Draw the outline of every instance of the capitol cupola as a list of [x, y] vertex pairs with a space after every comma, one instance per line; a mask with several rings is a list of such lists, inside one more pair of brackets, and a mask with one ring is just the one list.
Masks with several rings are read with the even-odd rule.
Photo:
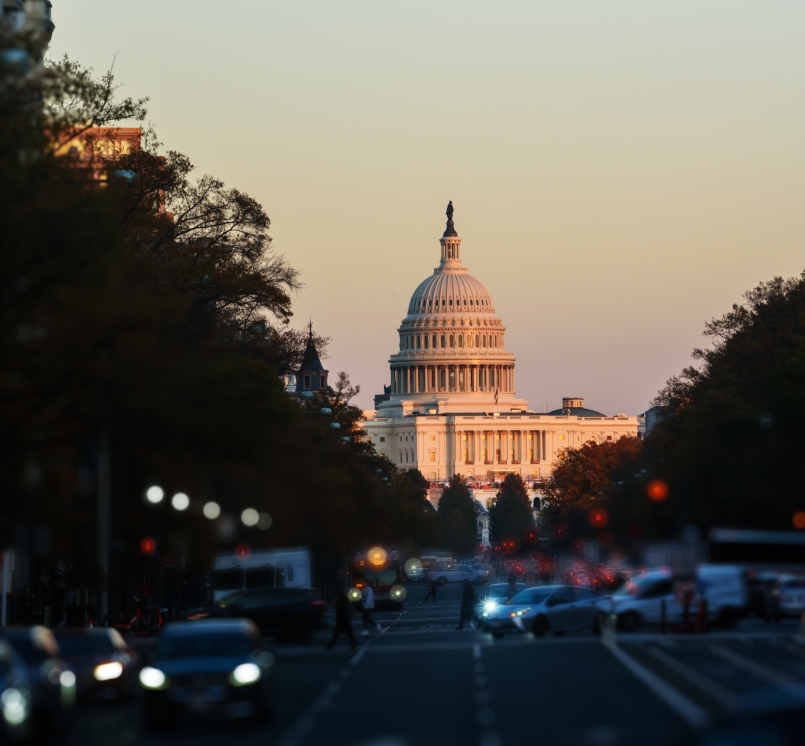
[[440, 241], [441, 255], [439, 265], [414, 291], [409, 302], [408, 313], [398, 329], [400, 350], [390, 358], [391, 372], [390, 390], [387, 401], [378, 401], [378, 409], [394, 408], [407, 412], [433, 413], [486, 411], [519, 411], [527, 408], [527, 402], [515, 398], [514, 355], [505, 351], [505, 328], [496, 313], [491, 295], [484, 285], [469, 273], [461, 258], [461, 242], [453, 219], [454, 209], [451, 201], [446, 209], [447, 224]]

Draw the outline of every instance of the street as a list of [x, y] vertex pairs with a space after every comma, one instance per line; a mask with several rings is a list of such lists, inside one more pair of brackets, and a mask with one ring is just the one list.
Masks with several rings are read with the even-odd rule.
[[262, 726], [179, 721], [166, 733], [150, 734], [141, 730], [140, 702], [89, 705], [81, 709], [70, 742], [133, 744], [217, 743], [236, 734], [240, 745], [253, 743], [298, 746], [321, 743], [397, 746], [427, 744], [515, 744], [525, 736], [546, 744], [626, 745], [683, 743], [689, 731], [741, 709], [744, 696], [770, 687], [783, 691], [797, 690], [805, 681], [805, 648], [797, 639], [798, 625], [791, 619], [771, 628], [756, 620], [743, 621], [734, 631], [685, 636], [644, 633], [620, 635], [614, 650], [590, 632], [534, 640], [530, 633], [497, 640], [468, 626], [457, 632], [461, 589], [451, 585], [439, 590], [437, 604], [419, 605], [425, 588], [411, 586], [404, 611], [378, 611], [374, 616], [384, 627], [383, 632], [360, 637], [360, 617], [353, 620], [359, 650], [351, 652], [344, 636], [331, 653], [325, 649], [331, 630], [322, 630], [309, 644], [276, 645], [276, 715], [273, 724]]

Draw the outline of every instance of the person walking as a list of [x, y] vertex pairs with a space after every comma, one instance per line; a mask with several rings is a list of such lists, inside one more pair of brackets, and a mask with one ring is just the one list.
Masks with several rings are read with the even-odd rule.
[[518, 593], [516, 577], [513, 573], [510, 573], [508, 577], [507, 597], [507, 601], [509, 600]]
[[478, 602], [475, 592], [468, 579], [463, 579], [463, 587], [459, 625], [456, 629], [459, 630], [463, 629], [464, 620], [469, 621], [477, 620], [476, 611], [476, 606]]
[[375, 623], [370, 616], [375, 607], [375, 599], [373, 590], [367, 581], [363, 590], [362, 597], [362, 606], [363, 628], [361, 634], [365, 636], [369, 634], [369, 624], [375, 624], [378, 632], [382, 631], [382, 627], [379, 623]]
[[437, 583], [432, 578], [429, 579], [427, 584], [428, 590], [426, 595], [420, 604], [424, 604], [428, 599], [432, 597], [435, 605], [436, 601], [436, 594], [438, 587]]
[[346, 635], [351, 645], [352, 651], [357, 647], [352, 630], [351, 617], [351, 605], [347, 595], [346, 591], [342, 589], [337, 592], [335, 602], [336, 623], [332, 639], [327, 646], [327, 650], [331, 650], [342, 632]]

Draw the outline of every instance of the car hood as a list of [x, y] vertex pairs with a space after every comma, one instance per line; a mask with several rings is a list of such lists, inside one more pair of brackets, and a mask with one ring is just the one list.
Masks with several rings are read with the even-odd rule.
[[529, 609], [532, 611], [542, 608], [543, 604], [527, 604], [515, 605], [510, 604], [506, 605], [500, 605], [495, 610], [486, 612], [489, 619], [490, 618], [502, 618], [509, 617], [511, 614], [524, 609]]
[[241, 656], [215, 656], [213, 657], [205, 657], [159, 660], [152, 664], [168, 676], [175, 676], [201, 674], [230, 673], [239, 665], [246, 662], [254, 662]]

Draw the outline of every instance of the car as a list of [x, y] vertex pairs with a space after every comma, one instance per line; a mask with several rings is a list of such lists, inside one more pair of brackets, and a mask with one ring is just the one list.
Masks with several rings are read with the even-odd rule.
[[119, 632], [112, 628], [59, 628], [54, 632], [63, 659], [68, 663], [76, 676], [79, 697], [92, 697], [104, 700], [121, 698], [133, 694], [135, 687], [135, 672], [137, 657], [134, 651], [127, 646]]
[[481, 584], [486, 583], [486, 576], [473, 568], [471, 565], [462, 564], [454, 565], [450, 564], [446, 568], [431, 570], [428, 577], [441, 586], [451, 582], [462, 582], [466, 579], [472, 583]]
[[779, 611], [782, 616], [799, 616], [805, 612], [805, 577], [785, 574], [781, 576], [772, 593], [776, 600]]
[[146, 725], [157, 731], [171, 725], [178, 716], [186, 714], [194, 718], [227, 719], [267, 719], [272, 715], [271, 686], [274, 664], [274, 654], [263, 646], [258, 626], [248, 619], [204, 619], [192, 622], [174, 622], [165, 627], [158, 643], [155, 658], [139, 671], [139, 680], [143, 693]]
[[9, 627], [0, 629], [0, 638], [12, 648], [24, 665], [30, 687], [30, 704], [36, 730], [44, 737], [65, 732], [71, 725], [76, 696], [76, 675], [61, 657], [57, 642], [50, 628], [39, 625], [29, 627]]
[[5, 742], [18, 742], [32, 738], [34, 726], [32, 708], [32, 683], [25, 663], [8, 642], [0, 639], [0, 710], [2, 714], [0, 729], [0, 743], [5, 738]]
[[[645, 624], [660, 624], [664, 613], [667, 623], [677, 623], [684, 620], [684, 605], [677, 600], [676, 591], [677, 583], [668, 570], [656, 570], [633, 576], [629, 582], [612, 594], [614, 612], [618, 617], [618, 626], [625, 631], [634, 630]], [[713, 622], [726, 629], [734, 627], [735, 623], [746, 614], [749, 602], [749, 597], [745, 570], [736, 566], [703, 565], [697, 570], [695, 579], [691, 581], [696, 593], [689, 607], [689, 617], [692, 622], [698, 609], [699, 599], [703, 597], [707, 600], [707, 616], [709, 622]]]
[[526, 589], [507, 601], [484, 610], [480, 618], [481, 629], [497, 638], [508, 632], [531, 632], [539, 638], [548, 632], [563, 633], [568, 630], [581, 629], [598, 630], [599, 614], [605, 611], [609, 601], [608, 597], [590, 589], [576, 586], [561, 585], [557, 586], [537, 586]]
[[322, 627], [322, 614], [326, 605], [315, 590], [296, 588], [262, 588], [254, 590], [237, 591], [214, 602], [209, 606], [185, 616], [186, 620], [195, 620], [207, 618], [246, 618], [251, 620], [264, 635], [282, 639], [307, 639], [316, 631]]
[[[478, 605], [478, 614], [479, 618], [484, 611], [496, 609], [498, 605], [506, 602], [510, 597], [509, 583], [495, 583], [488, 586], [487, 593], [481, 600]], [[526, 590], [528, 586], [524, 583], [516, 583], [516, 594]]]
[[478, 574], [476, 581], [478, 583], [488, 583], [492, 579], [492, 575], [491, 568], [487, 564], [481, 563], [477, 563], [472, 565], [472, 569], [476, 571]]

